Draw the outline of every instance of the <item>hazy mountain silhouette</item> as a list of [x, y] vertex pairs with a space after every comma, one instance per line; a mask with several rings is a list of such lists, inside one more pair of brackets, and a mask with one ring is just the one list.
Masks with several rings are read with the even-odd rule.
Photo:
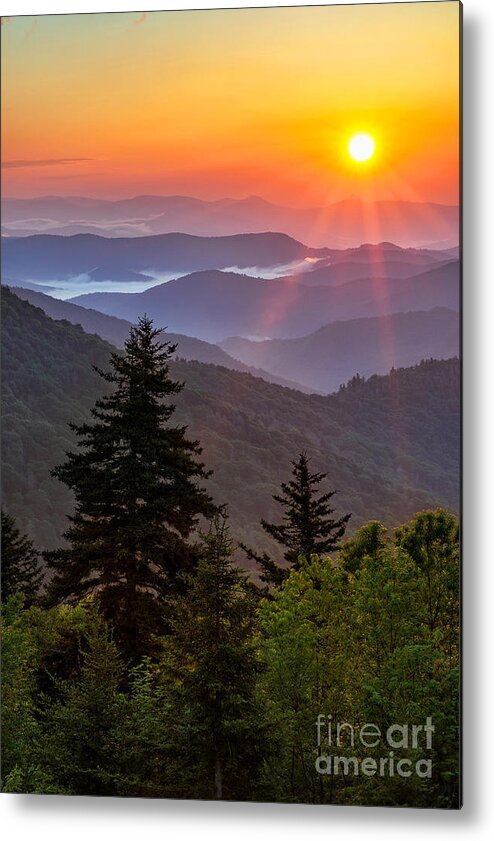
[[451, 258], [442, 262], [430, 262], [420, 266], [399, 261], [374, 261], [368, 264], [363, 262], [341, 262], [316, 268], [309, 272], [304, 272], [296, 275], [297, 281], [306, 286], [337, 286], [351, 281], [372, 278], [377, 279], [408, 278], [424, 272], [426, 266], [437, 267], [453, 261]]
[[406, 278], [455, 259], [451, 252], [438, 250], [403, 248], [391, 243], [365, 244], [349, 249], [312, 249], [282, 234], [260, 234], [213, 238], [201, 238], [178, 234], [137, 238], [107, 238], [85, 235], [66, 237], [42, 235], [24, 238], [4, 239], [2, 250], [3, 277], [24, 287], [36, 288], [36, 283], [66, 281], [64, 292], [95, 291], [98, 284], [110, 283], [113, 291], [124, 291], [128, 285], [132, 291], [139, 291], [156, 284], [157, 280], [169, 280], [174, 277], [209, 268], [245, 270], [245, 274], [266, 277], [285, 276], [304, 284], [333, 286], [359, 279], [372, 278]]
[[404, 249], [390, 243], [383, 242], [378, 244], [364, 244], [355, 249], [331, 250], [328, 257], [315, 260], [310, 271], [301, 272], [296, 275], [297, 280], [305, 285], [338, 285], [352, 280], [368, 278], [406, 278], [422, 273], [428, 269], [436, 268], [449, 262], [453, 262], [455, 258], [448, 250], [412, 249]]
[[47, 196], [33, 199], [5, 198], [2, 203], [2, 232], [10, 236], [40, 233], [61, 233], [67, 235], [82, 233], [98, 233], [108, 236], [141, 236], [181, 231], [202, 236], [212, 236], [269, 231], [282, 231], [314, 247], [328, 246], [339, 247], [354, 246], [366, 241], [388, 240], [404, 246], [432, 243], [448, 248], [458, 244], [459, 217], [458, 206], [400, 201], [379, 201], [372, 203], [352, 198], [322, 207], [294, 208], [277, 205], [256, 196], [246, 198], [209, 201], [183, 196], [141, 196], [115, 201], [70, 197]]
[[329, 265], [343, 262], [350, 263], [363, 263], [371, 266], [376, 262], [385, 263], [392, 260], [395, 264], [404, 263], [419, 267], [454, 259], [452, 252], [455, 249], [440, 249], [404, 247], [385, 241], [375, 243], [365, 242], [356, 247], [341, 249], [329, 249], [327, 258], [319, 261], [319, 265]]
[[459, 308], [459, 263], [451, 262], [410, 278], [398, 279], [367, 279], [354, 281], [332, 287], [307, 287], [289, 280], [263, 280], [233, 273], [214, 271], [196, 272], [136, 294], [122, 293], [94, 293], [74, 297], [72, 302], [130, 320], [145, 312], [162, 324], [167, 324], [171, 330], [215, 342], [231, 336], [270, 338], [290, 338], [304, 336], [334, 321], [381, 315], [397, 312], [428, 310], [438, 307]]
[[43, 235], [21, 238], [4, 238], [2, 245], [2, 275], [12, 281], [65, 279], [97, 272], [102, 280], [113, 274], [131, 272], [131, 279], [135, 279], [132, 273], [150, 271], [183, 273], [212, 268], [217, 269], [232, 267], [267, 267], [299, 261], [311, 256], [326, 256], [326, 249], [311, 249], [284, 234], [274, 233], [245, 234], [234, 236], [208, 238], [173, 233], [160, 236], [115, 239], [83, 234], [70, 237]]
[[410, 367], [425, 358], [446, 359], [459, 354], [459, 313], [446, 308], [436, 308], [426, 312], [411, 312], [332, 323], [305, 337], [294, 339], [276, 339], [255, 342], [236, 337], [227, 339], [220, 346], [234, 357], [247, 364], [258, 366], [280, 376], [290, 377], [322, 392], [332, 392], [358, 372], [361, 376], [388, 373], [391, 368]]

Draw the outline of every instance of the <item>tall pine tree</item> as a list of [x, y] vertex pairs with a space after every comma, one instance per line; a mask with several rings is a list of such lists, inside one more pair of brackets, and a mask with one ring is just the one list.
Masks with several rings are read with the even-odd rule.
[[347, 514], [337, 519], [332, 516], [335, 511], [329, 504], [336, 491], [331, 491], [318, 495], [318, 487], [328, 474], [322, 473], [310, 473], [308, 456], [303, 451], [297, 461], [293, 462], [292, 480], [281, 485], [282, 494], [272, 496], [284, 509], [283, 522], [278, 525], [261, 520], [262, 528], [284, 548], [284, 557], [288, 567], [282, 568], [265, 553], [261, 557], [247, 549], [248, 556], [259, 564], [262, 570], [262, 580], [278, 586], [285, 580], [290, 568], [298, 568], [301, 558], [308, 560], [314, 555], [320, 556], [335, 550], [344, 534], [351, 515]]
[[231, 560], [232, 548], [225, 517], [221, 513], [213, 520], [210, 532], [204, 538], [203, 554], [190, 583], [188, 594], [177, 600], [173, 623], [174, 632], [169, 638], [169, 684], [178, 681], [178, 730], [188, 735], [183, 750], [194, 773], [194, 796], [222, 799], [248, 799], [256, 785], [258, 769], [265, 752], [263, 718], [258, 707], [255, 694], [258, 665], [255, 632], [255, 609], [257, 601], [243, 574]]
[[14, 518], [1, 509], [1, 597], [3, 603], [13, 594], [20, 592], [25, 595], [27, 603], [35, 601], [39, 595], [43, 579], [43, 574], [38, 553], [27, 536], [23, 535], [17, 527]]
[[131, 659], [146, 650], [150, 633], [159, 631], [164, 602], [181, 579], [179, 574], [192, 570], [197, 560], [196, 549], [189, 539], [200, 515], [210, 517], [214, 509], [211, 499], [200, 483], [209, 475], [197, 458], [201, 452], [198, 442], [186, 439], [186, 428], [170, 424], [176, 406], [167, 399], [179, 393], [184, 385], [171, 379], [168, 363], [177, 346], [157, 339], [160, 333], [149, 318], [144, 317], [131, 329], [123, 354], [111, 354], [111, 371], [94, 370], [112, 387], [110, 394], [97, 401], [92, 411], [92, 422], [71, 426], [78, 439], [78, 452], [67, 453], [67, 461], [52, 472], [74, 492], [75, 510], [65, 535], [70, 547], [48, 553], [47, 558], [54, 572], [50, 593], [55, 601], [78, 599], [92, 592], [96, 593], [104, 615], [115, 628], [117, 639]]

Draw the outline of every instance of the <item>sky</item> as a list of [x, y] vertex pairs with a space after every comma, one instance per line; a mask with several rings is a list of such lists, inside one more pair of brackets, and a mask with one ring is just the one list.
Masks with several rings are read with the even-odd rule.
[[[2, 184], [3, 196], [80, 195], [111, 199], [141, 194], [183, 194], [209, 199], [255, 195], [288, 206], [321, 206], [353, 196], [369, 200], [391, 199], [458, 204], [459, 114], [459, 3], [446, 1], [379, 5], [12, 17], [2, 19]], [[376, 143], [372, 160], [357, 164], [348, 153], [348, 141], [357, 132], [369, 133]]]

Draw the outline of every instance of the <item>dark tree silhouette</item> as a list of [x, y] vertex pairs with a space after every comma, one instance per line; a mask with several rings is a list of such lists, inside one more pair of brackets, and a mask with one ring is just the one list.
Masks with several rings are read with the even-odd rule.
[[165, 599], [180, 585], [180, 574], [192, 570], [197, 560], [196, 548], [189, 539], [200, 515], [210, 517], [214, 510], [211, 499], [200, 483], [209, 475], [197, 458], [201, 451], [198, 442], [186, 439], [186, 428], [170, 425], [175, 406], [166, 400], [182, 391], [184, 385], [171, 379], [167, 365], [177, 346], [158, 340], [160, 331], [153, 328], [152, 321], [145, 316], [131, 330], [123, 354], [112, 353], [110, 372], [97, 371], [112, 388], [111, 393], [96, 402], [92, 412], [93, 421], [73, 428], [78, 438], [78, 452], [67, 454], [67, 461], [52, 472], [75, 493], [75, 511], [65, 536], [71, 547], [46, 553], [54, 574], [49, 593], [55, 601], [78, 599], [92, 592], [96, 593], [103, 613], [116, 630], [118, 640], [131, 659], [146, 650], [146, 639], [161, 628]]
[[284, 557], [288, 567], [281, 567], [265, 553], [261, 557], [244, 547], [249, 557], [257, 562], [262, 570], [262, 578], [265, 582], [280, 586], [291, 567], [298, 568], [301, 558], [309, 559], [313, 555], [321, 555], [335, 550], [344, 534], [351, 515], [347, 514], [338, 519], [333, 518], [335, 509], [330, 506], [330, 502], [336, 491], [330, 491], [317, 496], [319, 486], [326, 477], [326, 473], [310, 473], [308, 456], [303, 451], [297, 461], [292, 462], [293, 468], [291, 481], [281, 484], [281, 494], [272, 496], [284, 509], [283, 523], [277, 525], [261, 520], [262, 528], [280, 544], [285, 548]]
[[43, 577], [39, 555], [34, 546], [27, 536], [21, 534], [16, 525], [14, 517], [8, 514], [2, 508], [1, 513], [1, 597], [3, 603], [13, 594], [20, 592], [25, 595], [27, 604], [36, 601], [40, 593]]

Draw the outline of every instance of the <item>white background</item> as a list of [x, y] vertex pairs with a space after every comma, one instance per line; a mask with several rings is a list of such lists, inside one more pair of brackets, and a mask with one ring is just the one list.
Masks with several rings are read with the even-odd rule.
[[[118, 837], [119, 841], [200, 838], [261, 840], [338, 837], [376, 839], [455, 839], [466, 833], [470, 839], [494, 838], [494, 695], [493, 691], [494, 633], [494, 420], [492, 411], [494, 383], [494, 273], [490, 267], [494, 257], [493, 205], [494, 201], [494, 0], [465, 0], [464, 7], [464, 458], [464, 636], [463, 665], [464, 693], [464, 808], [457, 813], [362, 808], [123, 800], [5, 795], [0, 796], [0, 822], [3, 838], [65, 839], [91, 841]], [[177, 0], [170, 2], [107, 0], [0, 0], [1, 15], [212, 7], [215, 0]], [[224, 0], [217, 6], [274, 5], [297, 5], [289, 2], [235, 2]]]

